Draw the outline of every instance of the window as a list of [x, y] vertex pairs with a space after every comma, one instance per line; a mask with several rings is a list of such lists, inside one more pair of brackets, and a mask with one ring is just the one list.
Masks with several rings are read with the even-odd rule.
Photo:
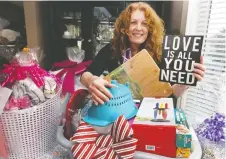
[[187, 92], [182, 98], [181, 102], [181, 106], [184, 106], [185, 111], [189, 118], [196, 119], [206, 118], [210, 116], [215, 112], [220, 112], [225, 111], [226, 107], [226, 86], [225, 82], [226, 74], [226, 1], [224, 0], [189, 0], [188, 16], [187, 20], [186, 31], [186, 35], [203, 35], [204, 37], [202, 52], [202, 54], [204, 57], [204, 64], [206, 68], [206, 73], [203, 81], [199, 82], [196, 87], [191, 87]]

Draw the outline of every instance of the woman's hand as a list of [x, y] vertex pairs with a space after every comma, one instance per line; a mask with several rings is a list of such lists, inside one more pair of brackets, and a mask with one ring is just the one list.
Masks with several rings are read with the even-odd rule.
[[201, 56], [200, 59], [200, 63], [196, 63], [194, 64], [194, 68], [193, 73], [195, 77], [196, 77], [198, 81], [201, 81], [203, 78], [204, 77], [206, 68], [205, 67], [203, 64], [203, 56]]
[[[198, 81], [201, 81], [203, 78], [204, 77], [206, 68], [205, 67], [203, 64], [203, 56], [200, 56], [200, 63], [196, 63], [194, 64], [194, 68], [193, 73], [195, 77]], [[187, 85], [174, 84], [172, 87], [173, 87], [173, 94], [178, 97], [183, 95], [183, 93], [190, 87]]]
[[110, 87], [109, 88], [113, 87], [113, 85], [107, 81], [101, 78], [96, 78], [96, 79], [92, 81], [88, 87], [88, 90], [92, 96], [94, 104], [96, 105], [100, 104], [104, 104], [104, 102], [108, 102], [110, 98], [111, 99], [112, 98], [112, 94], [110, 93], [106, 87]]

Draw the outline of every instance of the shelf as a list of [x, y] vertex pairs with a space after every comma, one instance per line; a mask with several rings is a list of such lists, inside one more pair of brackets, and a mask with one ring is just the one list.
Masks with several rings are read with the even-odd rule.
[[68, 37], [62, 36], [63, 39], [70, 40], [82, 40], [82, 37]]
[[115, 22], [107, 21], [101, 21], [100, 19], [99, 24], [109, 24], [114, 25]]
[[0, 47], [15, 47], [15, 45], [11, 44], [7, 44], [7, 45], [0, 44]]
[[100, 44], [109, 44], [111, 42], [109, 41], [100, 41]]
[[99, 43], [103, 44], [107, 44], [110, 43], [111, 40], [107, 41], [103, 40], [100, 40], [99, 37], [96, 37], [96, 39]]
[[76, 20], [77, 22], [81, 22], [81, 19], [76, 18], [72, 17], [68, 17], [70, 16], [66, 17], [62, 17], [62, 19], [69, 20]]
[[62, 17], [62, 19], [74, 19], [74, 17]]

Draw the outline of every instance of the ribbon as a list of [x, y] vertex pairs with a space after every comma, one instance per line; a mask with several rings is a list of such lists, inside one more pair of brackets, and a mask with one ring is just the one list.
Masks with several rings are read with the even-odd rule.
[[225, 139], [224, 133], [225, 125], [225, 115], [218, 113], [214, 114], [216, 115], [211, 116], [211, 118], [209, 118], [205, 119], [203, 123], [196, 129], [197, 134], [211, 141], [218, 142], [223, 139]]
[[8, 64], [4, 64], [4, 68], [5, 67], [1, 72], [7, 75], [7, 76], [3, 81], [1, 84], [3, 87], [7, 84], [12, 84], [16, 81], [23, 80], [27, 78], [27, 77], [31, 78], [34, 83], [39, 87], [44, 86], [44, 76], [48, 76], [51, 77], [57, 81], [57, 83], [61, 83], [60, 79], [57, 78], [53, 75], [43, 69], [38, 66], [40, 65], [34, 64], [30, 66], [22, 66], [16, 63], [13, 63], [9, 65]]
[[64, 78], [64, 80], [62, 86], [62, 91], [64, 92], [68, 92], [72, 93], [74, 92], [74, 88], [75, 84], [74, 77], [75, 75], [79, 75], [83, 73], [86, 69], [92, 62], [92, 60], [86, 61], [79, 63], [73, 62], [69, 60], [64, 60], [66, 61], [59, 62], [54, 64], [53, 67], [54, 68], [63, 68], [60, 72], [55, 75], [60, 78], [61, 78], [66, 74]]
[[76, 142], [76, 144], [71, 148], [74, 159], [121, 159], [119, 158], [127, 159], [131, 159], [135, 156], [134, 155], [136, 149], [137, 139], [130, 137], [133, 135], [133, 131], [129, 124], [126, 120], [124, 116], [120, 116], [114, 123], [111, 130], [111, 135], [100, 135], [89, 125], [83, 121], [82, 121], [73, 137], [71, 137], [71, 141]]

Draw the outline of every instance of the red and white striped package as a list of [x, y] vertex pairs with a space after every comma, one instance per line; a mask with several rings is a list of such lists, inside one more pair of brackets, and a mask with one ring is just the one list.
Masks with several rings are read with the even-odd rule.
[[126, 159], [131, 159], [135, 156], [134, 155], [136, 149], [137, 139], [130, 137], [133, 135], [133, 131], [130, 125], [127, 121], [124, 116], [120, 116], [114, 123], [111, 130], [111, 134], [109, 135], [103, 135], [99, 134], [89, 125], [83, 121], [82, 121], [73, 137], [71, 137], [71, 141], [75, 141], [75, 145], [72, 147], [72, 151], [74, 159], [117, 159], [121, 158]]

